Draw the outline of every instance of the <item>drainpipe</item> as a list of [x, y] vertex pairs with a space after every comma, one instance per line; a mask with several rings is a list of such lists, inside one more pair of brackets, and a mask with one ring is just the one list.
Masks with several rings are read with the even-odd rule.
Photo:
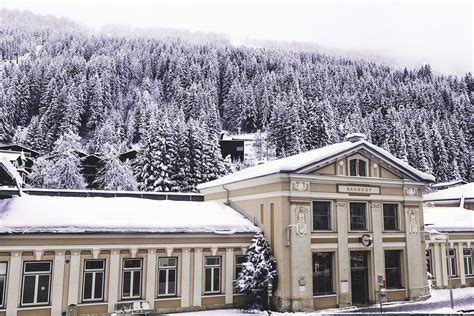
[[230, 194], [229, 190], [224, 186], [226, 185], [222, 185], [222, 187], [225, 191], [226, 189], [226, 200], [225, 204], [228, 205], [230, 205]]

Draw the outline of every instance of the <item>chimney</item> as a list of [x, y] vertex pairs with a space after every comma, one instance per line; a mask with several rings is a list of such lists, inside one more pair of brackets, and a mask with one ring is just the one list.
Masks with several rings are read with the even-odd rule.
[[362, 133], [352, 133], [345, 136], [345, 138], [346, 141], [349, 141], [353, 143], [360, 141], [366, 140], [366, 135]]

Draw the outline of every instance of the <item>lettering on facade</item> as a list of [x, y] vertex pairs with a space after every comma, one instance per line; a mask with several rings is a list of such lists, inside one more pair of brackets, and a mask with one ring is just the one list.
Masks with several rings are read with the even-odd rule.
[[338, 187], [338, 192], [343, 193], [363, 194], [380, 194], [380, 188], [378, 187], [360, 186], [340, 185]]
[[407, 209], [407, 212], [409, 220], [409, 233], [412, 235], [416, 235], [418, 232], [417, 213], [417, 210], [415, 209]]
[[291, 191], [304, 192], [309, 192], [310, 190], [310, 184], [309, 182], [297, 181], [291, 181], [291, 187], [290, 185]]
[[414, 187], [406, 187], [405, 190], [405, 194], [409, 196], [417, 196], [418, 194], [418, 188]]
[[308, 213], [308, 209], [304, 207], [297, 207], [295, 211], [296, 213], [296, 232], [297, 236], [301, 237], [305, 236], [307, 231], [306, 226], [306, 214]]

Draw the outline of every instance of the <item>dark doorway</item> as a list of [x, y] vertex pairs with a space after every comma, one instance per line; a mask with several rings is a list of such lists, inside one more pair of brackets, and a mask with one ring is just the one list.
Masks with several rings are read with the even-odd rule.
[[352, 300], [352, 305], [364, 305], [368, 304], [368, 256], [368, 252], [361, 251], [359, 252], [351, 252], [351, 278]]

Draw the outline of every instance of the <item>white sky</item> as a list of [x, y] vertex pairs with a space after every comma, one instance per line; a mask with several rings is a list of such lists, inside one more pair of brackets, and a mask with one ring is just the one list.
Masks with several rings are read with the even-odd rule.
[[402, 66], [417, 66], [423, 63], [430, 63], [435, 71], [447, 73], [462, 74], [473, 70], [474, 38], [474, 27], [473, 23], [474, 7], [473, 2], [468, 0], [398, 0], [394, 1], [372, 0], [315, 0], [311, 1], [297, 0], [293, 1], [247, 0], [115, 0], [0, 0], [4, 8], [27, 9], [34, 12], [67, 17], [95, 28], [105, 24], [116, 24], [149, 27], [167, 27], [228, 34], [236, 42], [248, 38], [313, 42], [329, 47], [341, 49], [375, 53], [395, 59]]

